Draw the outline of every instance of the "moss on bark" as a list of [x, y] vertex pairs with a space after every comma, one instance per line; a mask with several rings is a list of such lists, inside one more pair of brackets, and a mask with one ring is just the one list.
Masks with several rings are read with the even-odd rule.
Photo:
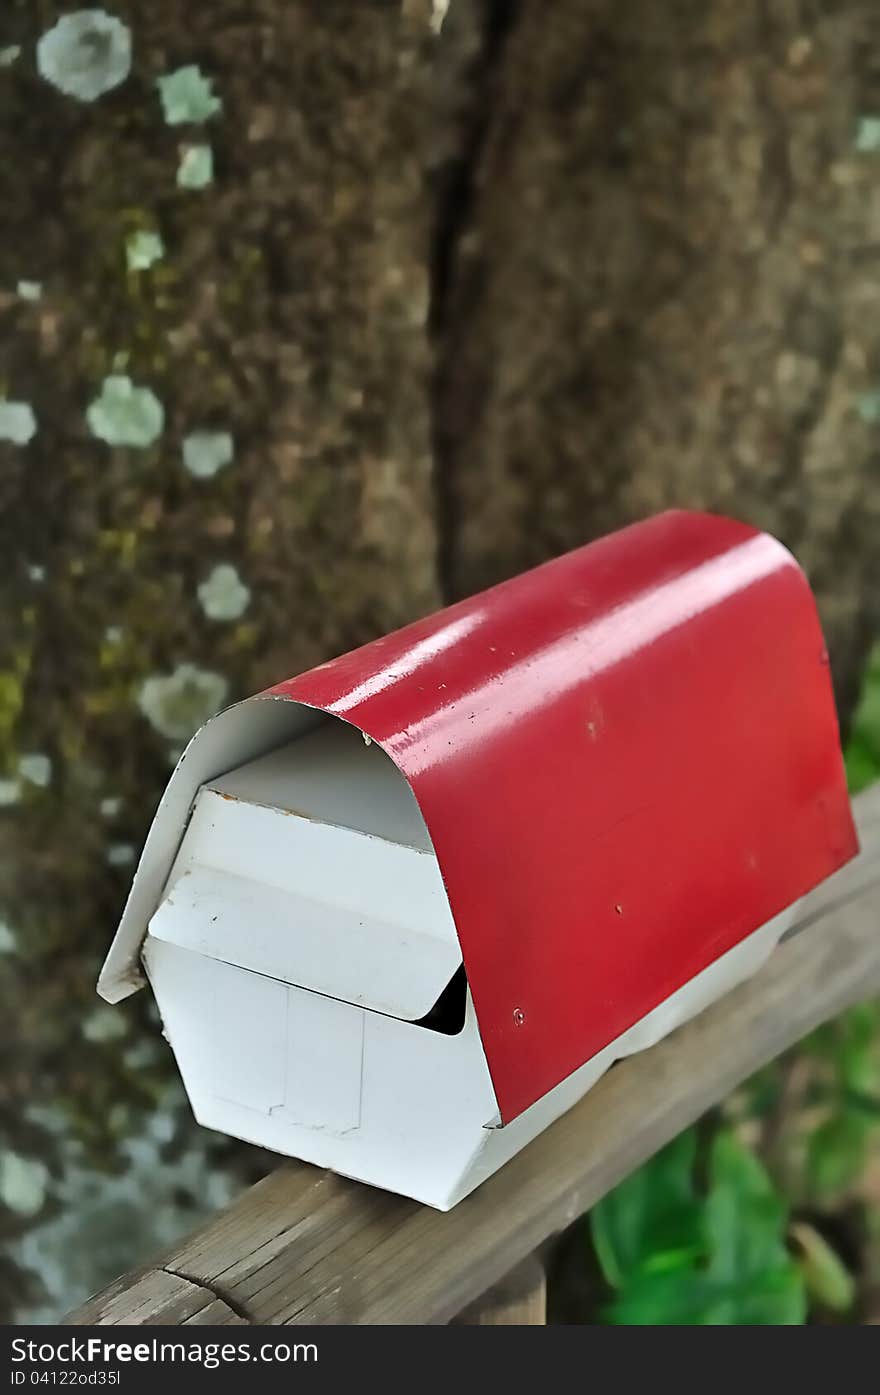
[[[75, 1140], [96, 1169], [130, 1166], [121, 1146], [164, 1097], [172, 1069], [166, 1054], [138, 1056], [137, 1042], [156, 1033], [144, 995], [122, 1010], [122, 1037], [83, 1034], [94, 1013], [94, 978], [175, 749], [211, 706], [258, 689], [422, 613], [436, 601], [429, 448], [427, 207], [422, 195], [424, 119], [419, 93], [430, 35], [425, 12], [388, 3], [320, 5], [273, 0], [190, 6], [117, 2], [111, 8], [134, 34], [134, 65], [128, 81], [89, 104], [61, 94], [36, 74], [33, 44], [57, 17], [49, 4], [14, 13], [2, 41], [21, 43], [23, 53], [0, 77], [0, 199], [6, 227], [0, 250], [1, 395], [32, 404], [39, 429], [27, 446], [0, 443], [7, 640], [0, 676], [0, 776], [13, 803], [4, 810], [2, 912], [14, 949], [0, 960], [0, 1048], [7, 1063], [0, 1092], [8, 1148], [60, 1178]], [[92, 435], [84, 413], [113, 372], [151, 389], [165, 409], [165, 432], [147, 449], [110, 447]], [[194, 62], [211, 78], [223, 110], [202, 125], [166, 125], [155, 83], [159, 75]], [[233, 564], [251, 596], [240, 619], [221, 622], [205, 615], [198, 587], [219, 564]], [[210, 477], [195, 477], [182, 463], [183, 438], [200, 430], [231, 433], [235, 458]], [[176, 186], [180, 149], [200, 141], [213, 147], [215, 182], [200, 191]], [[126, 241], [137, 230], [159, 232], [166, 254], [144, 271], [127, 270]], [[164, 711], [138, 702], [148, 680], [176, 675]], [[51, 762], [46, 784], [19, 778], [19, 762], [36, 753]], [[191, 1146], [193, 1129], [178, 1111], [169, 1154]], [[35, 1104], [61, 1115], [64, 1127], [54, 1133], [24, 1111]], [[4, 1224], [10, 1239], [35, 1219], [12, 1211]], [[20, 280], [43, 283], [39, 300], [15, 293]], [[51, 1213], [57, 1188], [50, 1178], [39, 1220]]]

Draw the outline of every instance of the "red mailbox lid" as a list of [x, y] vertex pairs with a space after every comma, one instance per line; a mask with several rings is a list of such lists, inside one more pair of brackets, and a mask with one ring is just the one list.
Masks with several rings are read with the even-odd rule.
[[827, 656], [812, 594], [795, 560], [778, 541], [736, 521], [694, 513], [669, 512], [599, 540], [271, 689], [352, 723], [385, 749], [410, 783], [425, 820], [448, 893], [502, 1120], [507, 1123], [721, 955], [846, 862], [857, 850], [842, 761]]

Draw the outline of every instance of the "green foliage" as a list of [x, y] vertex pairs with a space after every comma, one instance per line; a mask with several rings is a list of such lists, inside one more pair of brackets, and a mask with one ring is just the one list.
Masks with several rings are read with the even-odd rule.
[[591, 1214], [592, 1240], [605, 1278], [615, 1289], [622, 1290], [643, 1275], [674, 1271], [686, 1266], [703, 1252], [702, 1208], [693, 1186], [697, 1135], [690, 1129], [678, 1137], [646, 1164], [628, 1177], [596, 1206]]
[[857, 793], [880, 778], [880, 645], [876, 645], [870, 658], [866, 672], [860, 701], [854, 716], [851, 735], [845, 750], [845, 761], [849, 786], [852, 793]]
[[809, 1135], [807, 1146], [807, 1179], [812, 1193], [821, 1201], [840, 1192], [858, 1176], [865, 1164], [872, 1134], [880, 1120], [880, 1004], [869, 1002], [855, 1006], [835, 1021], [824, 1025], [809, 1037], [803, 1048], [824, 1067], [823, 1081], [817, 1102], [825, 1116]]
[[856, 1295], [855, 1281], [840, 1258], [826, 1240], [814, 1227], [803, 1222], [798, 1222], [791, 1226], [790, 1238], [796, 1245], [800, 1255], [800, 1265], [809, 1299], [818, 1306], [830, 1312], [841, 1313], [852, 1308]]
[[696, 1138], [691, 1130], [672, 1143], [595, 1207], [590, 1218], [594, 1246], [603, 1274], [616, 1293], [604, 1316], [610, 1323], [633, 1325], [795, 1325], [804, 1322], [806, 1306], [804, 1280], [785, 1245], [786, 1209], [757, 1158], [730, 1131], [718, 1132], [709, 1149], [707, 1187], [702, 1194], [695, 1183]]
[[[807, 1178], [811, 1191], [820, 1201], [839, 1193], [857, 1177], [865, 1165], [873, 1133], [880, 1119], [880, 1004], [870, 1002], [853, 1007], [838, 1020], [821, 1026], [805, 1043], [806, 1050], [825, 1065], [825, 1084], [818, 1102], [826, 1115], [810, 1134], [807, 1145]], [[849, 788], [855, 794], [880, 778], [880, 645], [876, 645], [868, 661], [860, 699], [844, 754]]]

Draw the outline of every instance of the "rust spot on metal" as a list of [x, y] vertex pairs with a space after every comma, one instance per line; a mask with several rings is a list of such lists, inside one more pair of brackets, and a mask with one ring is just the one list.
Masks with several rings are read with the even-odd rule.
[[321, 823], [327, 821], [319, 819], [314, 816], [297, 809], [289, 808], [279, 808], [279, 812], [283, 813], [286, 816], [294, 816], [309, 822]]

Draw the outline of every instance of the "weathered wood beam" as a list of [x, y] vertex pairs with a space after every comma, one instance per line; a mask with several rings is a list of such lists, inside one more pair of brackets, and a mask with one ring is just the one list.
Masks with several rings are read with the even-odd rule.
[[456, 1325], [547, 1325], [547, 1285], [544, 1265], [537, 1254], [531, 1254], [454, 1319]]

